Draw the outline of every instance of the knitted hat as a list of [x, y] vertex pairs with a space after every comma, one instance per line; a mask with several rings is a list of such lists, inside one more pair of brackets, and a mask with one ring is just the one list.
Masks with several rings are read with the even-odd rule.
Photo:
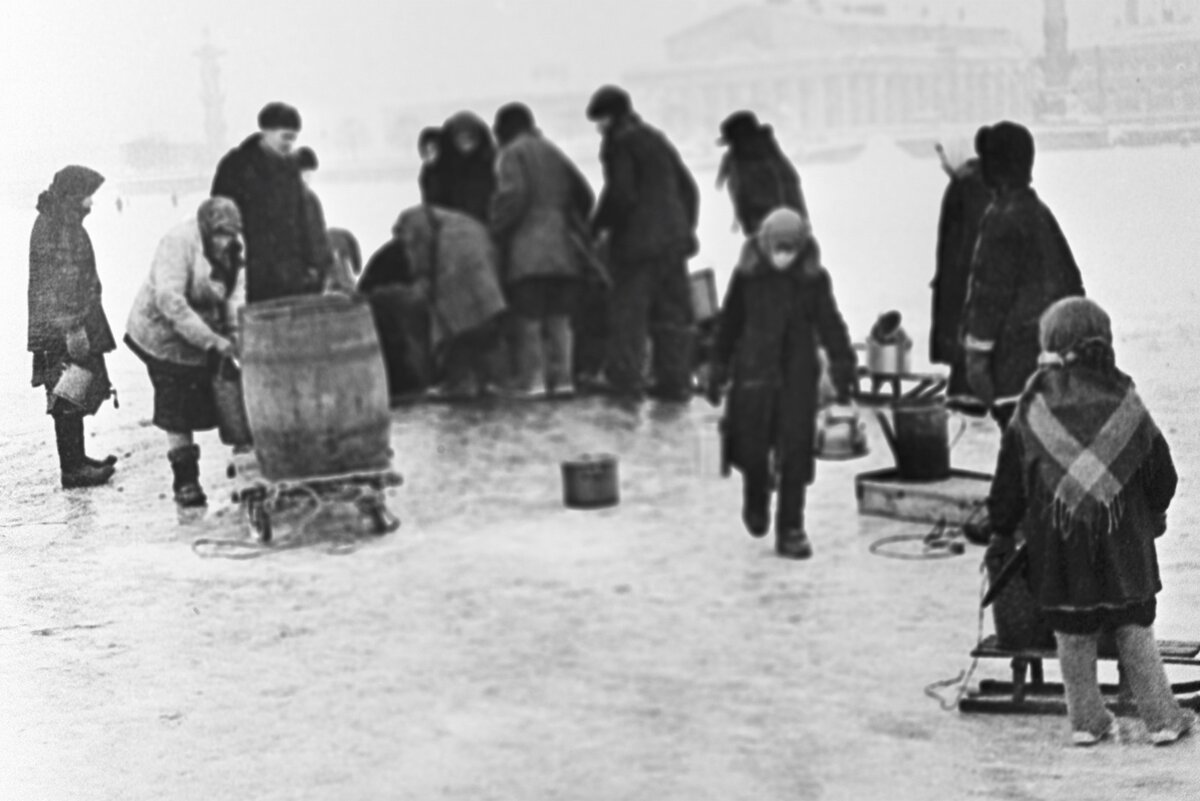
[[594, 121], [604, 117], [620, 117], [629, 115], [632, 111], [632, 104], [630, 96], [624, 89], [614, 85], [605, 85], [596, 90], [590, 100], [586, 110], [587, 118]]
[[777, 248], [785, 249], [798, 252], [802, 250], [805, 244], [812, 238], [812, 228], [808, 219], [792, 209], [781, 207], [772, 212], [764, 219], [757, 234], [764, 253], [769, 254]]
[[262, 108], [258, 116], [258, 125], [261, 130], [283, 129], [297, 131], [301, 131], [301, 118], [297, 109], [287, 104], [280, 102], [271, 102]]

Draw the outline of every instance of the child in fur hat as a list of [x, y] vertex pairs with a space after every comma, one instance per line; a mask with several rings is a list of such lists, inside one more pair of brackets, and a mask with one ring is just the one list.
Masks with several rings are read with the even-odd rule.
[[819, 250], [808, 220], [792, 209], [778, 208], [765, 218], [758, 233], [746, 242], [724, 298], [710, 372], [708, 399], [717, 406], [724, 384], [729, 384], [725, 429], [728, 462], [743, 473], [743, 521], [751, 536], [764, 537], [770, 524], [771, 461], [778, 467], [778, 498], [775, 514], [776, 552], [785, 558], [808, 559], [813, 550], [803, 524], [806, 487], [814, 478], [814, 447], [821, 367], [818, 347], [825, 348], [838, 397], [844, 401], [854, 390], [856, 358], [847, 329], [835, 302], [828, 272], [821, 266]]

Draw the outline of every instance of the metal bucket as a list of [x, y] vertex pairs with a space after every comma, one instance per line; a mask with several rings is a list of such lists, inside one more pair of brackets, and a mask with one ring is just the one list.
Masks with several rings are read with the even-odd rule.
[[219, 438], [223, 444], [233, 446], [252, 445], [252, 437], [246, 413], [241, 381], [240, 365], [233, 358], [225, 358], [222, 362], [217, 372], [212, 379], [212, 388], [217, 409]]
[[949, 412], [942, 398], [922, 398], [897, 400], [892, 406], [893, 425], [881, 411], [876, 412], [882, 430], [895, 458], [896, 466], [902, 479], [918, 481], [942, 480], [950, 476], [951, 470], [950, 451], [965, 431], [966, 421], [960, 419], [959, 430], [952, 441], [948, 434]]
[[617, 462], [616, 457], [608, 454], [583, 454], [575, 459], [562, 462], [561, 466], [563, 485], [563, 502], [566, 507], [577, 509], [591, 509], [615, 506], [619, 501]]
[[75, 363], [67, 363], [64, 368], [52, 391], [52, 394], [80, 408], [86, 407], [88, 402], [88, 393], [95, 375], [85, 368]]
[[911, 373], [911, 342], [880, 343], [868, 338], [867, 343], [867, 364], [868, 372], [874, 376], [886, 376], [905, 375]]

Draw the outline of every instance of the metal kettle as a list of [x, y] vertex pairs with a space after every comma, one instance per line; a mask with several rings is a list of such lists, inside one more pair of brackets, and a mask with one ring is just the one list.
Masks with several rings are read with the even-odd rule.
[[845, 460], [857, 458], [867, 455], [869, 451], [867, 443], [866, 425], [855, 404], [827, 406], [818, 417], [814, 453], [817, 458], [825, 460]]

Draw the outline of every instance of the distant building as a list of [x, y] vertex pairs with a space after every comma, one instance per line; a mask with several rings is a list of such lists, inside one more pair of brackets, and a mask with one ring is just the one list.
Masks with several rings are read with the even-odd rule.
[[1035, 107], [1035, 61], [1014, 32], [1007, 29], [926, 20], [919, 15], [903, 19], [892, 18], [882, 3], [769, 2], [743, 6], [679, 32], [666, 41], [668, 65], [639, 71], [626, 77], [637, 104], [672, 131], [713, 130], [723, 117], [737, 108], [751, 107], [794, 140], [842, 139], [877, 131], [904, 135], [942, 126], [970, 126], [1001, 117], [1029, 117]]
[[1109, 125], [1168, 126], [1173, 124], [1200, 123], [1200, 6], [1195, 0], [1157, 1], [1124, 0], [1116, 5], [1115, 24], [1110, 36], [1090, 46], [1073, 50], [1071, 88], [1080, 105]]

